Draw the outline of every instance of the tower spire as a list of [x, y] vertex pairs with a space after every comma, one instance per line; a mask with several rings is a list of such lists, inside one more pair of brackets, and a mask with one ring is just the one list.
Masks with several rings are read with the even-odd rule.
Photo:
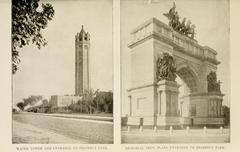
[[84, 29], [84, 28], [83, 24], [80, 32], [81, 37], [82, 36], [85, 36], [86, 33]]

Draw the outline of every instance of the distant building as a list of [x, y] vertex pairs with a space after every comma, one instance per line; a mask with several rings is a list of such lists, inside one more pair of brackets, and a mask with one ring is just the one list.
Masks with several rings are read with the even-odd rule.
[[72, 104], [76, 103], [83, 98], [81, 96], [65, 95], [54, 95], [52, 96], [51, 97], [49, 103], [51, 107], [66, 107]]
[[82, 95], [84, 90], [88, 90], [90, 87], [90, 76], [89, 78], [90, 72], [89, 60], [90, 40], [90, 34], [85, 32], [82, 25], [82, 28], [79, 34], [78, 32], [76, 36], [75, 37], [75, 95]]

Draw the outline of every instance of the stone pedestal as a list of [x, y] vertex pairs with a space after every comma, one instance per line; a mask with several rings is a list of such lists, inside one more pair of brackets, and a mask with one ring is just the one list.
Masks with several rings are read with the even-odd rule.
[[180, 121], [180, 117], [176, 116], [158, 116], [157, 119], [157, 124], [155, 124], [161, 128], [165, 128], [166, 129], [170, 127], [171, 126], [173, 126], [175, 128], [179, 128], [181, 124]]
[[178, 92], [179, 84], [178, 86], [177, 82], [173, 81], [162, 80], [157, 83], [157, 92], [158, 96], [157, 103], [157, 125], [159, 126], [178, 125], [180, 122], [179, 117], [178, 102], [178, 98], [179, 90]]
[[179, 85], [176, 83], [178, 82], [163, 80], [157, 83], [157, 91], [158, 97], [157, 104], [158, 106], [157, 111], [157, 115], [160, 116], [178, 116], [178, 98], [179, 90], [178, 92]]
[[183, 107], [188, 107], [183, 110], [184, 111], [182, 115], [181, 115], [183, 119], [182, 119], [181, 123], [187, 125], [185, 124], [194, 125], [212, 125], [214, 126], [219, 125], [223, 125], [223, 120], [221, 108], [222, 106], [223, 94], [215, 92], [216, 93], [212, 92], [213, 93], [206, 93], [192, 94], [186, 97], [183, 103]]
[[209, 93], [207, 94], [208, 108], [208, 113], [207, 111], [208, 117], [216, 117], [214, 118], [218, 117], [216, 118], [222, 117], [222, 110], [221, 112], [223, 98], [223, 94], [215, 92], [211, 93]]

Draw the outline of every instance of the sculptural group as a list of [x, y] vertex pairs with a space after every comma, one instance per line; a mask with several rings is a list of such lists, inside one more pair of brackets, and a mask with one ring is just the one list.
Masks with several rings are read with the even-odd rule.
[[176, 7], [175, 3], [173, 3], [173, 7], [170, 9], [168, 13], [164, 13], [163, 15], [167, 17], [169, 20], [169, 27], [170, 25], [173, 29], [181, 34], [187, 35], [186, 36], [191, 38], [194, 39], [195, 35], [195, 27], [197, 27], [193, 24], [192, 24], [190, 20], [186, 21], [186, 18], [184, 17], [181, 22], [180, 19], [178, 12], [176, 11]]
[[174, 81], [175, 81], [176, 77], [177, 77], [176, 74], [176, 68], [175, 66], [173, 57], [167, 53], [163, 53], [161, 57], [158, 58], [157, 63], [157, 81], [163, 80]]
[[217, 81], [217, 77], [216, 72], [211, 71], [208, 75], [207, 77], [208, 87], [208, 92], [221, 92], [220, 87], [220, 81]]

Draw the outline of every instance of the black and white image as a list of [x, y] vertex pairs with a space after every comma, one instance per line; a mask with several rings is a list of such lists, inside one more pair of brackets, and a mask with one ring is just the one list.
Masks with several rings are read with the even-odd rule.
[[12, 88], [12, 143], [19, 144], [51, 144], [55, 143], [72, 144], [113, 144], [113, 74], [112, 25], [112, 0], [30, 0], [12, 0]]
[[230, 96], [229, 31], [229, 0], [221, 0], [217, 1], [213, 0], [198, 0], [194, 1], [184, 0], [122, 0], [121, 3], [121, 129], [122, 143], [132, 143], [136, 144], [145, 143], [226, 143], [230, 142]]

